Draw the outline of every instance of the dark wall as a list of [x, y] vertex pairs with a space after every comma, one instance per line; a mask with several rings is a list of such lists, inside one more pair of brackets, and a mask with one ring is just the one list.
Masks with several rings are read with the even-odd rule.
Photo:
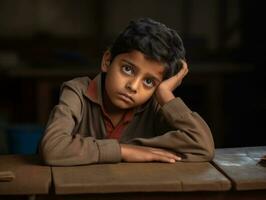
[[[43, 80], [54, 83], [48, 99], [44, 94], [43, 102], [49, 102], [46, 109], [51, 109], [58, 100], [59, 87], [62, 82], [76, 76], [85, 74], [86, 70], [97, 69], [103, 51], [112, 40], [131, 18], [145, 17], [152, 17], [178, 30], [184, 40], [187, 51], [187, 59], [191, 68], [190, 74], [179, 89], [175, 93], [181, 96], [191, 108], [199, 112], [209, 124], [214, 134], [215, 141], [218, 147], [266, 145], [265, 134], [265, 122], [266, 100], [265, 93], [266, 89], [265, 60], [265, 35], [264, 26], [265, 12], [261, 1], [239, 0], [211, 0], [199, 1], [195, 0], [163, 1], [159, 0], [135, 1], [121, 1], [117, 0], [109, 1], [67, 1], [56, 4], [51, 1], [38, 0], [40, 14], [31, 16], [37, 4], [23, 4], [19, 1], [10, 7], [8, 1], [0, 1], [0, 6], [13, 8], [17, 15], [26, 16], [23, 20], [17, 20], [15, 13], [2, 11], [0, 23], [0, 79], [1, 83], [0, 118], [5, 123], [43, 123], [48, 116], [40, 116], [39, 108], [43, 106], [37, 94], [42, 92], [37, 87]], [[215, 77], [223, 78], [223, 82], [219, 87], [221, 93], [212, 90], [212, 94], [207, 94], [214, 74], [212, 72], [216, 65], [223, 66], [232, 66], [232, 70], [215, 72]], [[45, 69], [48, 74], [55, 69], [59, 69], [63, 72], [77, 70], [73, 74], [53, 76], [38, 74], [29, 75], [27, 69]], [[209, 105], [211, 95], [219, 95], [216, 105]], [[3, 56], [9, 55], [11, 60], [6, 61]], [[199, 66], [211, 66], [202, 70]], [[39, 20], [32, 20], [36, 16]]]

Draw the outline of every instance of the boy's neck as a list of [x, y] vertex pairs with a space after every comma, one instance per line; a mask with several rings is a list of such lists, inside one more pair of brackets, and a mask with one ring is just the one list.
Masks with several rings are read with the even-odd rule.
[[106, 113], [110, 118], [114, 126], [115, 126], [120, 122], [124, 115], [124, 114], [128, 111], [124, 109], [120, 109], [113, 105], [105, 91], [103, 93], [103, 106]]
[[[110, 118], [114, 126], [115, 126], [122, 120], [124, 116], [129, 110], [125, 109], [121, 109], [115, 106], [111, 101], [105, 90], [105, 89], [106, 88], [102, 87], [102, 99], [103, 107], [105, 112]], [[103, 86], [105, 85], [105, 74], [103, 74], [102, 83]]]

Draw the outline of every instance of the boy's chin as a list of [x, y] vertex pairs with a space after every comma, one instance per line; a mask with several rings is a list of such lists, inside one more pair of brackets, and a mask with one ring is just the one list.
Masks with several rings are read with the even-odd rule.
[[113, 102], [113, 105], [118, 109], [123, 110], [127, 110], [132, 109], [138, 106], [134, 104], [129, 104], [122, 101], [121, 102], [119, 101], [117, 102]]
[[114, 105], [118, 108], [116, 109], [125, 110], [131, 109], [137, 106], [132, 105], [129, 105], [117, 104], [119, 105]]

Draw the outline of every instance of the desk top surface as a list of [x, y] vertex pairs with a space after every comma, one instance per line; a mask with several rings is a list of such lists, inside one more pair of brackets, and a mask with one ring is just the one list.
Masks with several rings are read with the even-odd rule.
[[127, 163], [96, 165], [72, 167], [53, 167], [52, 169], [56, 195], [57, 194], [70, 194], [93, 193], [144, 192], [170, 192], [193, 191], [220, 191], [229, 190], [231, 187], [230, 181], [226, 178], [209, 163], [181, 163], [170, 164], [164, 163]]
[[[0, 172], [9, 171], [14, 173], [13, 181], [0, 181], [0, 195], [11, 194], [48, 194], [51, 183], [53, 177], [54, 185], [56, 194], [74, 194], [97, 193], [112, 193], [135, 192], [171, 192], [194, 191], [225, 191], [230, 190], [232, 186], [237, 190], [251, 190], [266, 189], [266, 169], [265, 165], [259, 162], [261, 157], [266, 154], [266, 146], [261, 147], [253, 147], [216, 149], [216, 155], [213, 162], [214, 166], [210, 163], [206, 162], [196, 163], [187, 163], [179, 162], [174, 164], [160, 163], [129, 163], [107, 164], [99, 164], [83, 166], [63, 167], [57, 167], [41, 166], [37, 156], [5, 155], [0, 155]], [[51, 168], [53, 176], [51, 174]], [[215, 166], [219, 169], [218, 171]]]
[[261, 146], [257, 147], [249, 147], [235, 148], [217, 149], [215, 158], [214, 162], [233, 182], [233, 186], [237, 190], [249, 190], [262, 189], [266, 189], [266, 168], [265, 164], [260, 163], [260, 158], [266, 154], [266, 146]]
[[40, 163], [37, 156], [31, 155], [24, 155], [26, 156], [18, 155], [0, 155], [0, 172], [8, 171], [14, 174], [13, 180], [9, 181], [0, 181], [0, 195], [12, 194], [12, 195], [35, 194], [48, 194], [51, 181], [51, 172], [50, 167], [40, 165]]

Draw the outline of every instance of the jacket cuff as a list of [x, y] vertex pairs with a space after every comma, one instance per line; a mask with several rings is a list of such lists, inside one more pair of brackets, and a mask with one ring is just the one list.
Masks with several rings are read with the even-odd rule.
[[[163, 113], [167, 114], [168, 115], [178, 116], [182, 118], [186, 115], [189, 114], [193, 113], [192, 112], [183, 101], [181, 98], [177, 97], [176, 98], [163, 105], [162, 108]], [[178, 111], [179, 112], [174, 112], [174, 111]]]
[[107, 139], [109, 140], [98, 140], [97, 142], [99, 150], [99, 163], [112, 163], [121, 162], [121, 151], [120, 146], [117, 140], [111, 139]]

